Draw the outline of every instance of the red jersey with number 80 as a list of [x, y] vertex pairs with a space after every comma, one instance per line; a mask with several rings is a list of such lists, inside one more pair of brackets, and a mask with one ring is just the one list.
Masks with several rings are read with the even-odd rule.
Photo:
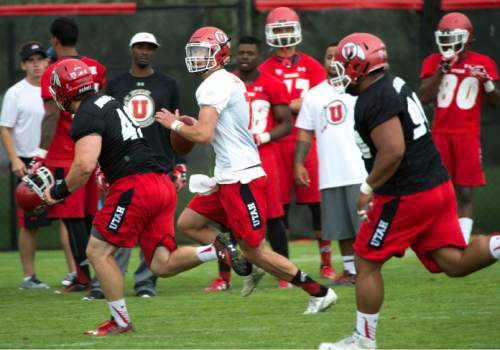
[[[54, 167], [70, 167], [74, 156], [74, 143], [70, 135], [70, 131], [73, 117], [69, 112], [61, 112], [59, 118], [54, 136], [49, 147], [45, 163], [46, 165]], [[53, 100], [49, 90], [51, 74], [56, 64], [65, 59], [70, 58], [75, 58], [79, 59], [88, 65], [93, 76], [97, 91], [99, 91], [106, 82], [106, 68], [96, 60], [91, 58], [85, 57], [72, 56], [70, 57], [62, 57], [56, 62], [50, 65], [44, 72], [41, 78], [41, 96], [44, 101], [48, 101]]]
[[[274, 54], [262, 63], [258, 70], [274, 76], [284, 83], [289, 93], [291, 100], [304, 97], [308, 90], [325, 80], [326, 76], [326, 72], [320, 63], [313, 58], [303, 53], [299, 52], [290, 58], [284, 58]], [[296, 116], [294, 113], [293, 118], [293, 126], [291, 134], [278, 141], [296, 141], [297, 129], [295, 126]]]
[[[479, 135], [482, 103], [483, 96], [485, 92], [484, 87], [478, 78], [474, 76], [472, 72], [477, 69], [484, 69], [487, 73], [494, 81], [498, 80], [498, 73], [496, 63], [490, 58], [486, 56], [475, 52], [469, 51], [464, 59], [454, 64], [448, 73], [443, 76], [435, 103], [435, 110], [433, 126], [433, 132], [442, 133], [465, 134], [472, 134]], [[422, 70], [420, 75], [420, 79], [433, 76], [439, 67], [441, 60], [441, 55], [436, 53], [429, 56], [424, 60]]]

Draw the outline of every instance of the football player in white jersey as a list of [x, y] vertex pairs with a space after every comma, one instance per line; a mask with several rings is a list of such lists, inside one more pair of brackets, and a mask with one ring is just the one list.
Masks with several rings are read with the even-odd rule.
[[[199, 75], [204, 80], [195, 93], [200, 110], [197, 121], [191, 126], [184, 123], [177, 110], [174, 114], [164, 108], [156, 114], [157, 121], [190, 141], [197, 143], [212, 143], [216, 155], [215, 168], [215, 181], [194, 197], [179, 217], [178, 226], [186, 235], [199, 242], [212, 242], [219, 233], [207, 223], [211, 220], [230, 228], [246, 258], [254, 264], [280, 279], [288, 281], [310, 294], [310, 301], [305, 313], [314, 314], [324, 310], [333, 305], [337, 299], [335, 292], [313, 280], [286, 258], [270, 250], [264, 242], [267, 213], [266, 194], [266, 175], [261, 166], [257, 148], [254, 142], [251, 130], [251, 114], [244, 83], [236, 76], [226, 71], [223, 67], [230, 59], [230, 44], [228, 36], [220, 29], [213, 27], [202, 27], [193, 34], [186, 46], [186, 64], [189, 72]], [[251, 265], [247, 263], [248, 269], [242, 274], [247, 275], [251, 273]]]

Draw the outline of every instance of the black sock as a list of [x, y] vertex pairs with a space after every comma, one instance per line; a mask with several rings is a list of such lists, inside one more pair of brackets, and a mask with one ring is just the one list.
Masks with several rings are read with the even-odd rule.
[[323, 297], [327, 295], [328, 289], [324, 286], [315, 281], [311, 278], [305, 273], [300, 270], [299, 269], [294, 277], [290, 282], [297, 287], [301, 288], [305, 291], [310, 295], [316, 297]]

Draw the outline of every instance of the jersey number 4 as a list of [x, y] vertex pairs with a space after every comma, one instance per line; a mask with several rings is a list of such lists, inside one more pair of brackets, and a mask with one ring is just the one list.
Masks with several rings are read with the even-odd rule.
[[140, 127], [136, 121], [128, 116], [124, 111], [120, 109], [116, 109], [118, 115], [120, 119], [123, 141], [132, 140], [138, 139], [143, 137], [142, 131]]

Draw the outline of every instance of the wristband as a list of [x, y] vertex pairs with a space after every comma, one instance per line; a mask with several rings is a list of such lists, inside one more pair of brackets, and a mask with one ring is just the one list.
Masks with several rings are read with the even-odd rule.
[[36, 152], [35, 153], [35, 157], [38, 157], [44, 159], [46, 158], [48, 151], [40, 148], [37, 148]]
[[265, 144], [271, 141], [271, 137], [270, 133], [266, 132], [262, 133], [257, 135], [257, 136], [260, 142], [260, 144]]
[[71, 193], [68, 188], [65, 180], [64, 179], [61, 183], [57, 184], [50, 189], [50, 193], [51, 197], [55, 200], [61, 200], [69, 196]]
[[360, 187], [360, 192], [366, 195], [370, 195], [373, 194], [373, 189], [366, 181], [362, 183]]
[[175, 120], [171, 125], [171, 129], [178, 133], [179, 133], [180, 128], [185, 125], [184, 123], [178, 120]]
[[489, 93], [493, 92], [496, 88], [494, 83], [490, 79], [483, 84], [483, 85], [486, 92]]

